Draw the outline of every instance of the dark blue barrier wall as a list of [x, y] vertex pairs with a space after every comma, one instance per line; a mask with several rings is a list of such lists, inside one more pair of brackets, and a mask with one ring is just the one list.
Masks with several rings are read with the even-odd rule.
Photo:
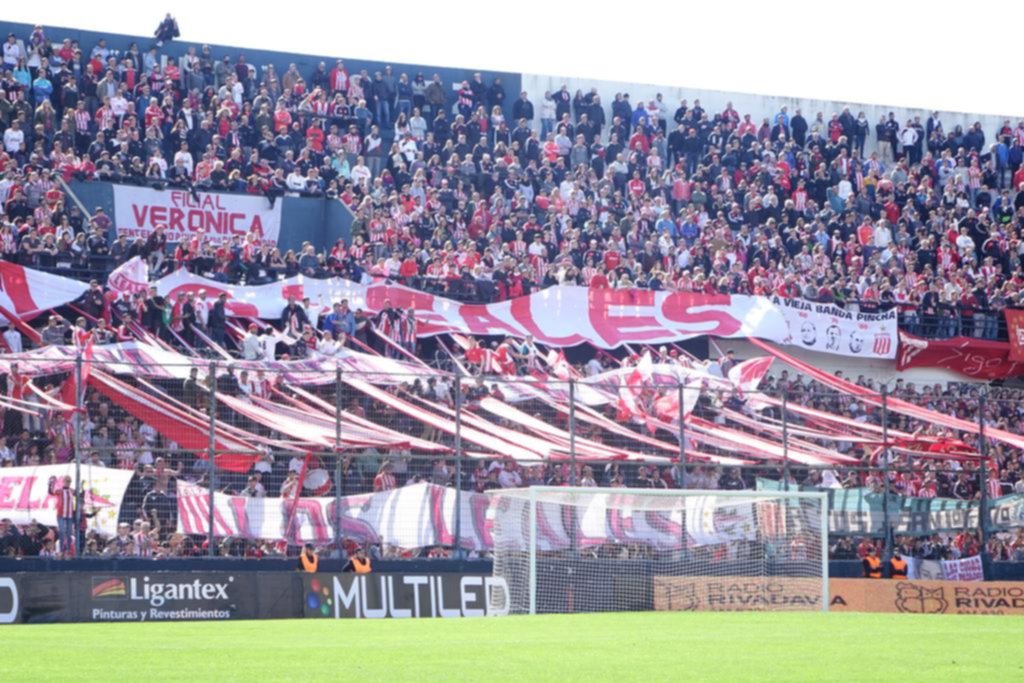
[[[337, 200], [294, 197], [283, 197], [282, 202], [282, 226], [278, 245], [283, 253], [291, 248], [296, 250], [306, 241], [312, 242], [318, 250], [331, 247], [340, 237], [350, 243], [353, 214]], [[102, 207], [110, 218], [115, 217], [112, 184], [104, 182], [73, 182], [69, 185], [90, 214], [98, 207]], [[116, 236], [112, 230], [111, 239]]]
[[[495, 77], [501, 77], [506, 93], [505, 118], [511, 115], [511, 106], [522, 88], [521, 74], [502, 72], [482, 71], [471, 66], [464, 68], [367, 61], [339, 54], [326, 55], [293, 54], [267, 50], [210, 44], [212, 53], [218, 60], [228, 55], [233, 65], [239, 55], [244, 55], [247, 62], [259, 68], [268, 64], [273, 64], [280, 78], [291, 63], [295, 63], [302, 76], [308, 82], [320, 61], [326, 62], [329, 71], [337, 58], [342, 58], [350, 74], [356, 74], [365, 68], [370, 75], [390, 64], [396, 77], [405, 71], [411, 80], [419, 71], [429, 83], [434, 73], [439, 74], [444, 82], [450, 105], [454, 103], [454, 94], [450, 84], [469, 79], [479, 70], [485, 83], [489, 86]], [[156, 44], [153, 36], [133, 36], [60, 27], [44, 26], [44, 32], [51, 42], [59, 42], [66, 38], [79, 42], [83, 55], [88, 55], [101, 37], [106, 39], [108, 49], [124, 51], [135, 41], [143, 53]], [[177, 58], [185, 54], [189, 46], [201, 48], [203, 44], [187, 41], [189, 26], [181, 26], [185, 40], [175, 40], [159, 49], [161, 54]], [[17, 22], [0, 21], [0, 32], [4, 36], [11, 32], [27, 42], [34, 26]]]
[[[142, 571], [258, 571], [265, 572], [282, 571], [291, 572], [297, 570], [298, 558], [274, 559], [210, 558], [183, 558], [158, 560], [139, 558], [93, 558], [66, 560], [36, 558], [0, 558], [0, 574], [9, 574], [21, 572], [54, 572], [77, 571], [87, 572]], [[493, 563], [489, 560], [469, 560], [425, 559], [421, 560], [378, 560], [373, 563], [374, 571], [382, 573], [444, 573], [491, 574]], [[321, 572], [332, 573], [341, 572], [346, 564], [343, 560], [324, 558], [320, 560], [319, 568]]]
[[[295, 571], [297, 562], [293, 559], [267, 559], [257, 560], [234, 558], [189, 558], [158, 560], [131, 558], [60, 560], [33, 558], [12, 559], [0, 557], [0, 574], [7, 573], [39, 571], [218, 571]], [[486, 559], [466, 560], [425, 559], [380, 561], [374, 562], [374, 569], [379, 572], [403, 573], [441, 573], [454, 572], [472, 574], [491, 574], [492, 562]], [[993, 562], [987, 564], [986, 579], [1000, 581], [1024, 581], [1024, 562]], [[830, 578], [860, 578], [863, 572], [861, 561], [829, 561]], [[320, 572], [340, 572], [345, 563], [340, 560], [321, 558]]]

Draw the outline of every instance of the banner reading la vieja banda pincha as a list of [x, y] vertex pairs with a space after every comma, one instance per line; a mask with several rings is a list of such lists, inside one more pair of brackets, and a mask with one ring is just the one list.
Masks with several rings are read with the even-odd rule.
[[115, 226], [118, 234], [125, 234], [129, 239], [146, 238], [159, 226], [164, 226], [168, 242], [185, 241], [200, 233], [217, 240], [238, 236], [244, 238], [251, 230], [262, 236], [260, 242], [275, 245], [280, 235], [282, 203], [277, 201], [272, 207], [267, 198], [258, 196], [197, 192], [193, 193], [183, 190], [160, 190], [144, 187], [114, 185]]
[[833, 305], [773, 297], [718, 295], [688, 292], [598, 289], [564, 286], [546, 288], [530, 295], [492, 304], [465, 304], [406, 287], [382, 284], [365, 285], [342, 279], [317, 280], [300, 276], [261, 286], [230, 286], [180, 270], [157, 282], [161, 296], [205, 289], [212, 300], [221, 292], [227, 293], [230, 314], [276, 320], [290, 297], [308, 297], [326, 313], [333, 302], [348, 298], [351, 308], [377, 312], [389, 303], [392, 307], [415, 309], [420, 337], [453, 332], [478, 335], [509, 335], [520, 338], [530, 335], [547, 346], [562, 347], [588, 343], [601, 348], [613, 348], [626, 344], [661, 344], [706, 335], [724, 338], [758, 338], [815, 351], [864, 358], [894, 358], [897, 346], [897, 312], [865, 313], [845, 310]]

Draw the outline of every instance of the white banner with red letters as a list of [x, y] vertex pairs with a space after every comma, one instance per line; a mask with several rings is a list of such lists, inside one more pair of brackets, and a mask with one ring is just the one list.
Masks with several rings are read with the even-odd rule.
[[[25, 467], [0, 468], [0, 519], [8, 519], [15, 524], [24, 525], [36, 521], [47, 526], [57, 526], [56, 497], [50, 493], [52, 487], [62, 488], [64, 476], [70, 476], [74, 486], [75, 468], [74, 464]], [[134, 471], [92, 466], [81, 466], [81, 473], [83, 513], [89, 529], [96, 529], [105, 534], [116, 534], [118, 514], [126, 490]]]
[[0, 317], [0, 321], [7, 322], [7, 311], [21, 319], [28, 320], [43, 312], [79, 298], [88, 288], [88, 284], [74, 279], [49, 274], [27, 268], [5, 261], [0, 261]]
[[[361, 544], [377, 544], [403, 549], [454, 546], [456, 490], [424, 482], [386, 491], [340, 497], [340, 511], [333, 497], [269, 498], [215, 495], [214, 536], [274, 540], [325, 545], [337, 540], [334, 530], [340, 520], [342, 538]], [[678, 549], [685, 541], [691, 546], [725, 543], [734, 540], [755, 538], [756, 527], [751, 503], [715, 502], [715, 497], [700, 498], [696, 508], [687, 503], [688, 514], [695, 518], [683, 527], [682, 512], [648, 509], [642, 501], [619, 497], [610, 503], [604, 496], [595, 496], [584, 500], [570, 526], [563, 506], [553, 502], [538, 503], [537, 545], [540, 550], [566, 550], [576, 543], [579, 547], [635, 543], [666, 549]], [[471, 493], [461, 495], [460, 547], [467, 550], [489, 550], [495, 546], [492, 535], [495, 513], [511, 504], [524, 504], [523, 490], [515, 490], [511, 502], [499, 494], [495, 499], [485, 494]], [[204, 536], [209, 535], [209, 490], [179, 480], [177, 484], [178, 532]], [[524, 515], [504, 515], [504, 541], [509, 547], [530, 542], [529, 530], [521, 526]]]
[[[216, 537], [280, 540], [326, 544], [336, 540], [334, 529], [340, 519], [342, 537], [363, 544], [376, 544], [406, 549], [422, 548], [438, 545], [454, 545], [454, 516], [456, 495], [454, 489], [431, 484], [421, 483], [386, 491], [340, 497], [340, 511], [334, 497], [265, 498], [218, 495], [214, 497], [214, 524]], [[204, 536], [209, 534], [209, 491], [205, 488], [178, 480], [177, 484], [178, 532]], [[489, 548], [491, 543], [485, 519], [489, 498], [481, 494], [461, 495], [462, 518], [460, 535], [462, 548], [472, 550]]]
[[117, 234], [124, 234], [131, 239], [140, 238], [146, 239], [158, 226], [164, 226], [168, 243], [186, 241], [199, 234], [203, 234], [218, 241], [236, 236], [244, 238], [250, 231], [259, 234], [259, 242], [275, 245], [280, 234], [282, 203], [277, 201], [272, 207], [267, 198], [260, 196], [198, 192], [193, 193], [185, 190], [160, 190], [144, 187], [114, 185], [114, 218]]
[[139, 256], [135, 256], [119, 266], [110, 273], [107, 283], [107, 290], [115, 296], [124, 293], [132, 294], [147, 292], [149, 284], [149, 268], [147, 262]]
[[492, 304], [467, 304], [402, 286], [382, 284], [364, 285], [339, 278], [320, 280], [300, 276], [261, 286], [230, 286], [180, 270], [156, 282], [160, 294], [175, 296], [179, 292], [206, 290], [210, 302], [222, 292], [228, 294], [228, 309], [231, 316], [278, 319], [290, 296], [300, 301], [306, 296], [326, 314], [333, 303], [347, 298], [351, 309], [377, 312], [387, 304], [403, 309], [415, 308], [419, 337], [453, 333], [488, 335], [533, 336], [536, 341], [549, 346], [562, 347], [588, 343], [600, 348], [613, 348], [626, 344], [660, 344], [706, 335], [728, 338], [758, 338], [817, 351], [866, 358], [895, 358], [897, 327], [896, 313], [865, 314], [847, 311], [835, 306], [773, 297], [717, 295], [688, 292], [657, 292], [646, 290], [595, 289], [567, 286], [551, 287], [523, 297]]
[[941, 560], [943, 580], [954, 581], [984, 581], [984, 572], [982, 560], [980, 556], [973, 556], [968, 558], [955, 560]]

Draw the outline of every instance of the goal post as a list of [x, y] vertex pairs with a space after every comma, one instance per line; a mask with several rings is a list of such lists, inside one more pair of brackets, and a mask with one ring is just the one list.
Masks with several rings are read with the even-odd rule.
[[494, 553], [494, 576], [503, 578], [508, 587], [506, 611], [512, 614], [612, 611], [676, 610], [828, 610], [828, 493], [799, 491], [719, 491], [541, 486], [490, 491], [489, 513]]

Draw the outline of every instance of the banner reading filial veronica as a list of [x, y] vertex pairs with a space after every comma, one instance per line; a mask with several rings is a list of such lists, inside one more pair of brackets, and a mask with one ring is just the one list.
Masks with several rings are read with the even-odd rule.
[[[64, 476], [75, 477], [75, 468], [73, 464], [29, 467], [0, 468], [0, 518], [10, 519], [14, 524], [23, 525], [36, 521], [47, 526], [57, 526], [56, 507], [56, 497], [50, 493], [52, 486], [62, 487]], [[133, 471], [100, 467], [81, 467], [81, 478], [83, 493], [83, 511], [90, 516], [89, 526], [107, 534], [116, 534], [118, 513], [126, 489], [133, 475]]]
[[260, 196], [165, 190], [114, 184], [115, 226], [118, 234], [125, 234], [131, 239], [148, 237], [159, 226], [164, 226], [168, 242], [177, 242], [190, 239], [200, 233], [217, 240], [237, 236], [244, 238], [251, 230], [260, 235], [260, 243], [276, 244], [280, 233], [282, 202], [276, 202], [272, 207], [265, 197]]
[[415, 308], [420, 337], [452, 332], [477, 335], [509, 335], [520, 338], [530, 335], [547, 346], [563, 347], [589, 343], [600, 348], [613, 348], [626, 344], [660, 344], [706, 335], [728, 338], [758, 338], [817, 351], [861, 358], [894, 358], [897, 345], [897, 320], [895, 311], [873, 314], [847, 311], [836, 306], [770, 297], [637, 290], [595, 289], [565, 286], [550, 287], [524, 297], [491, 304], [465, 304], [402, 286], [380, 284], [364, 285], [341, 279], [317, 280], [300, 276], [262, 286], [230, 286], [180, 270], [158, 281], [159, 294], [175, 296], [179, 292], [205, 290], [212, 301], [221, 291], [228, 294], [229, 313], [235, 316], [278, 319], [290, 296], [300, 300], [307, 297], [326, 312], [332, 303], [347, 298], [353, 310], [379, 311], [387, 305], [404, 309]]

